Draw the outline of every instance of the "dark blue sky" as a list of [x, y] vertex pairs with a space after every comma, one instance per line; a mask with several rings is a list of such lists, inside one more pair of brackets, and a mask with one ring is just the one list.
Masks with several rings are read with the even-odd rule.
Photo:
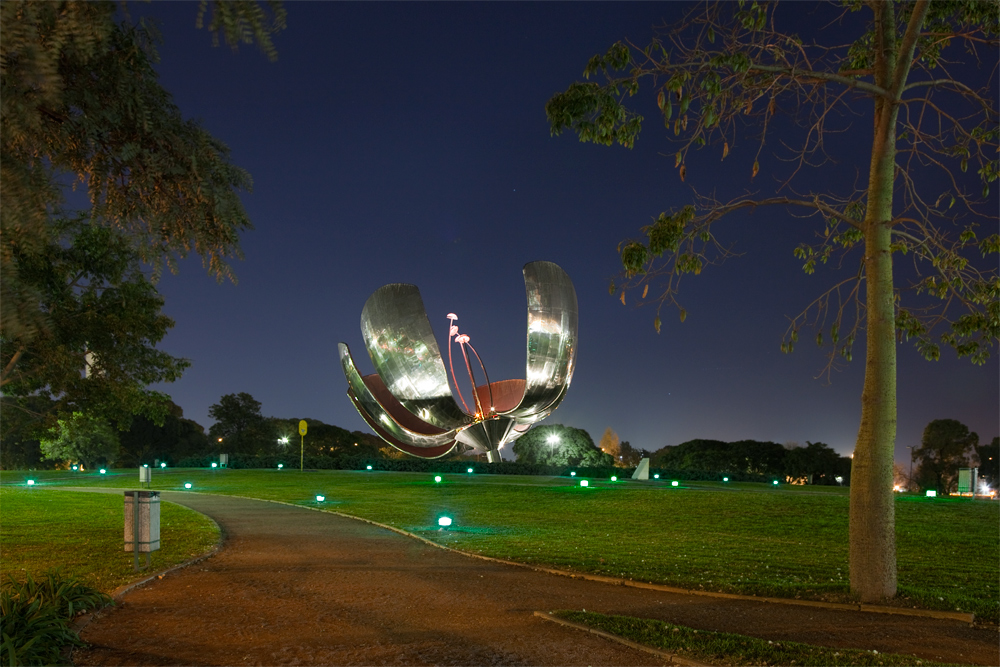
[[[183, 112], [230, 146], [234, 162], [250, 171], [256, 186], [243, 200], [256, 228], [242, 238], [246, 259], [234, 265], [240, 284], [216, 284], [193, 258], [158, 285], [177, 324], [160, 347], [193, 363], [180, 382], [162, 386], [193, 420], [209, 427], [208, 408], [225, 393], [248, 392], [262, 403], [265, 416], [318, 419], [353, 430], [368, 430], [348, 399], [336, 352], [337, 341], [348, 342], [363, 372], [370, 372], [358, 323], [365, 299], [382, 284], [405, 281], [419, 286], [440, 342], [446, 340], [447, 312], [456, 312], [494, 379], [523, 376], [526, 309], [521, 266], [540, 258], [561, 264], [576, 284], [580, 307], [580, 353], [570, 392], [549, 421], [585, 428], [597, 441], [608, 426], [636, 446], [651, 450], [696, 438], [826, 442], [845, 455], [851, 452], [859, 423], [864, 345], [857, 346], [854, 361], [829, 384], [818, 378], [825, 358], [811, 343], [786, 356], [778, 348], [788, 320], [828, 286], [836, 274], [824, 271], [806, 277], [791, 250], [812, 236], [811, 224], [776, 208], [730, 219], [716, 231], [744, 255], [687, 280], [682, 293], [687, 322], [664, 310], [662, 333], [654, 333], [652, 308], [625, 307], [608, 293], [608, 280], [618, 273], [617, 245], [662, 211], [691, 202], [691, 185], [729, 197], [747, 186], [755, 144], [736, 144], [723, 164], [713, 148], [691, 160], [688, 184], [679, 181], [650, 92], [637, 102], [649, 118], [634, 150], [583, 144], [570, 134], [551, 138], [543, 109], [547, 100], [579, 77], [588, 59], [621, 38], [646, 43], [653, 27], [680, 15], [680, 3], [347, 4], [288, 3], [288, 29], [276, 38], [279, 60], [271, 64], [252, 46], [234, 54], [194, 27], [196, 3], [154, 3], [133, 9], [162, 19], [161, 78]], [[946, 351], [941, 362], [925, 362], [906, 344], [899, 347], [899, 420], [896, 460], [904, 461], [930, 419], [957, 418], [988, 440], [1000, 431], [997, 360], [978, 368]], [[862, 119], [838, 146], [841, 162], [820, 172], [814, 181], [849, 185], [866, 167], [870, 124]], [[811, 22], [805, 4], [784, 6]], [[752, 187], [772, 187], [765, 171]]]

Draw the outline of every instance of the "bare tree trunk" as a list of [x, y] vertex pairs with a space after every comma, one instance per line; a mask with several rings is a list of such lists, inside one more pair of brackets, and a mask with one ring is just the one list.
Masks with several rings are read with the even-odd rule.
[[[851, 590], [865, 602], [874, 602], [895, 596], [897, 585], [893, 483], [893, 460], [896, 432], [896, 366], [894, 293], [890, 247], [895, 159], [895, 132], [897, 105], [884, 98], [876, 98], [873, 146], [869, 179], [868, 203], [864, 222], [867, 325], [866, 362], [861, 421], [852, 464], [850, 499], [849, 564]], [[875, 76], [878, 85], [890, 90], [896, 62], [895, 28], [891, 3], [875, 2], [872, 6], [875, 15], [875, 30], [878, 53]]]

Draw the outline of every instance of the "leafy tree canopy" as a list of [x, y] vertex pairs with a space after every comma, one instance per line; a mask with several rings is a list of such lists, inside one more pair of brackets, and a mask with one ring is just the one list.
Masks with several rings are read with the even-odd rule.
[[[134, 20], [124, 3], [14, 0], [0, 4], [0, 196], [0, 337], [3, 349], [2, 380], [4, 397], [52, 396], [59, 410], [74, 410], [87, 403], [87, 412], [100, 411], [122, 428], [134, 412], [162, 420], [164, 400], [139, 388], [147, 383], [174, 380], [187, 364], [152, 349], [172, 323], [157, 312], [162, 302], [138, 270], [139, 262], [152, 265], [154, 282], [165, 265], [175, 268], [177, 260], [195, 251], [215, 277], [233, 277], [227, 259], [240, 256], [238, 233], [251, 227], [237, 192], [250, 189], [250, 175], [229, 162], [229, 149], [195, 122], [184, 118], [156, 77], [158, 31], [145, 19]], [[271, 35], [284, 27], [285, 13], [279, 2], [269, 2], [270, 14], [256, 2], [201, 2], [196, 20], [232, 46], [255, 41], [269, 57], [275, 56]], [[89, 206], [78, 214], [65, 210], [64, 189], [70, 186], [86, 190]], [[87, 351], [95, 361], [90, 383], [79, 380]], [[112, 245], [106, 254], [99, 245], [105, 239]]]
[[80, 461], [86, 469], [91, 469], [100, 462], [109, 462], [114, 460], [119, 451], [119, 437], [113, 428], [104, 420], [75, 411], [70, 417], [58, 420], [57, 425], [49, 430], [47, 437], [41, 439], [41, 450], [46, 459], [64, 460], [69, 462]]
[[22, 412], [34, 417], [36, 430], [50, 424], [55, 414], [82, 411], [126, 429], [135, 413], [161, 422], [166, 410], [165, 395], [145, 389], [148, 384], [174, 381], [190, 363], [154, 348], [174, 323], [161, 312], [163, 300], [141, 269], [138, 254], [124, 233], [79, 217], [50, 222], [51, 237], [44, 246], [28, 253], [18, 246], [13, 253], [18, 288], [37, 299], [37, 308], [46, 315], [46, 327], [32, 333], [5, 331], [0, 335], [2, 367], [0, 382], [5, 419], [13, 412]]
[[585, 466], [612, 466], [613, 461], [610, 455], [602, 452], [597, 447], [590, 436], [585, 430], [556, 424], [535, 427], [514, 442], [513, 449], [518, 462], [554, 465]]

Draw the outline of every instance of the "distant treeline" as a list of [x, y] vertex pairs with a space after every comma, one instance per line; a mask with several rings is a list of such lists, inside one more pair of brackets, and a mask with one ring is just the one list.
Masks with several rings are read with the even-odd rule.
[[787, 447], [778, 443], [749, 440], [730, 442], [702, 439], [696, 439], [673, 446], [667, 446], [651, 454], [651, 467], [690, 472], [741, 474], [790, 479], [801, 483], [818, 484], [850, 484], [851, 458], [840, 455], [826, 444], [809, 442], [804, 446]]
[[479, 473], [561, 475], [574, 471], [585, 477], [629, 476], [643, 457], [651, 458], [651, 475], [687, 480], [773, 481], [790, 479], [805, 484], [849, 484], [851, 459], [840, 456], [824, 443], [808, 443], [803, 447], [786, 447], [777, 443], [746, 440], [730, 443], [714, 440], [695, 440], [649, 452], [619, 441], [609, 429], [599, 448], [585, 430], [557, 424], [538, 425], [514, 443], [512, 449], [518, 460], [490, 465], [476, 457], [456, 455], [440, 460], [427, 461], [407, 456], [372, 434], [349, 430], [306, 417], [307, 433], [303, 439], [298, 433], [300, 418], [263, 417], [260, 403], [245, 393], [223, 395], [208, 413], [216, 421], [208, 431], [194, 421], [184, 418], [182, 409], [171, 402], [163, 423], [159, 425], [143, 417], [135, 417], [127, 430], [121, 431], [105, 449], [94, 450], [83, 436], [72, 444], [76, 449], [63, 448], [58, 456], [46, 455], [45, 433], [22, 426], [16, 419], [5, 420], [0, 449], [0, 466], [4, 469], [40, 469], [79, 463], [125, 469], [164, 463], [170, 467], [206, 467], [227, 453], [230, 468], [298, 468], [301, 455], [307, 469], [367, 469], [424, 472], [465, 472], [469, 466]]
[[[574, 472], [578, 478], [602, 478], [609, 479], [613, 476], [623, 479], [629, 478], [635, 469], [615, 466], [585, 466], [553, 465], [507, 461], [491, 463], [465, 456], [428, 460], [411, 457], [387, 459], [376, 456], [355, 456], [346, 454], [337, 456], [305, 456], [304, 467], [308, 470], [332, 469], [366, 471], [370, 465], [372, 471], [416, 472], [443, 474], [469, 474], [470, 467], [473, 474], [570, 476]], [[769, 483], [778, 478], [774, 476], [746, 473], [723, 473], [650, 468], [650, 479], [657, 473], [662, 481], [678, 480], [691, 481], [722, 481], [726, 477], [732, 482], [760, 482]], [[229, 458], [228, 468], [237, 469], [276, 469], [280, 463], [285, 469], [298, 469], [299, 457], [290, 455], [246, 456], [238, 455]], [[208, 467], [218, 459], [211, 457], [182, 459], [178, 467]]]

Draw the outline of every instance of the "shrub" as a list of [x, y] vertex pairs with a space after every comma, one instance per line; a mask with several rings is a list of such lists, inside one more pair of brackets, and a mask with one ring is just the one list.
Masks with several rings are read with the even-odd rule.
[[0, 586], [0, 662], [11, 665], [43, 665], [64, 664], [62, 648], [72, 645], [78, 646], [84, 644], [68, 625], [74, 616], [86, 610], [99, 608], [113, 603], [109, 596], [72, 578], [64, 578], [56, 571], [47, 571], [38, 582], [28, 574], [23, 582], [10, 575]]

